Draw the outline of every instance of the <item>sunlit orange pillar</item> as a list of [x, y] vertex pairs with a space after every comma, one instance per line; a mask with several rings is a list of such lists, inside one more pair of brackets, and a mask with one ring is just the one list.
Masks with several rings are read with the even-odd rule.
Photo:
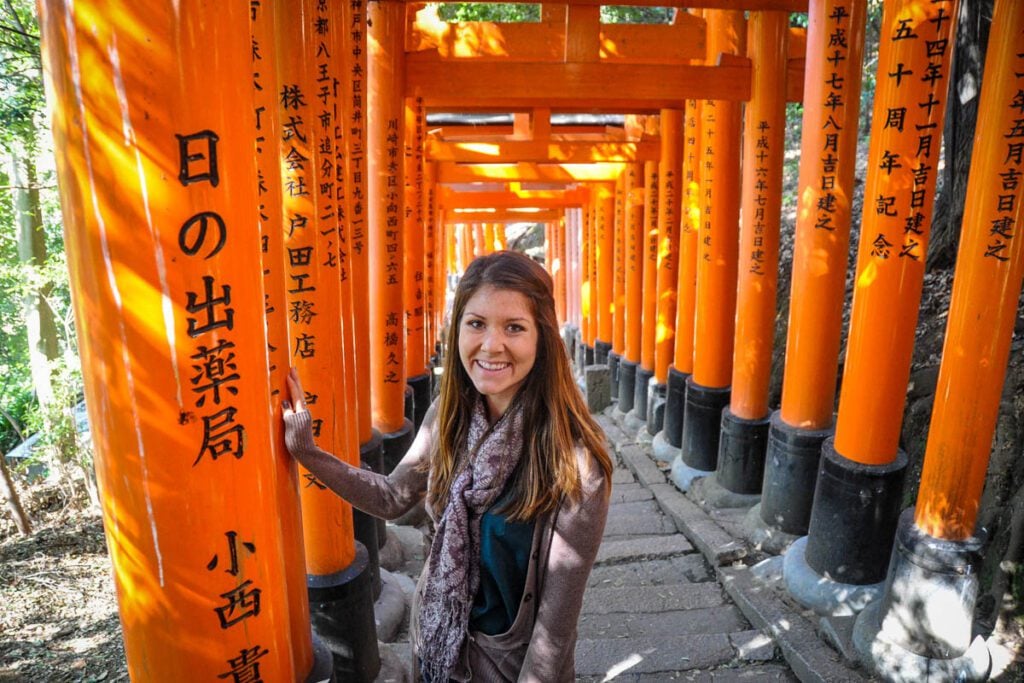
[[368, 66], [368, 235], [370, 262], [370, 355], [373, 421], [383, 438], [384, 470], [390, 472], [409, 448], [413, 435], [413, 424], [405, 416], [405, 337], [403, 293], [403, 265], [404, 167], [402, 155], [405, 123], [404, 110], [404, 68], [405, 4], [398, 2], [386, 1], [367, 4], [369, 61]]
[[496, 242], [496, 223], [489, 223], [484, 224], [485, 236], [485, 253], [492, 253], [497, 249]]
[[847, 267], [855, 167], [866, 10], [865, 0], [811, 0], [809, 7], [799, 181], [784, 374], [780, 409], [773, 413], [769, 433], [760, 515], [761, 521], [780, 542], [772, 548], [778, 552], [798, 536], [806, 535], [823, 440], [831, 433]]
[[[704, 152], [700, 180], [703, 190], [703, 219], [699, 229], [699, 252], [697, 258], [697, 291], [692, 374], [687, 381], [680, 453], [674, 464], [673, 479], [685, 491], [694, 478], [716, 469], [722, 411], [729, 402], [734, 332], [739, 221], [740, 183], [741, 104], [737, 101], [707, 100], [702, 103], [701, 146]], [[707, 10], [704, 15], [708, 26], [707, 62], [717, 63], [721, 55], [744, 55], [746, 30], [742, 10]]]
[[[302, 552], [293, 461], [272, 441], [271, 412], [260, 254], [258, 169], [256, 163], [249, 7], [218, 8], [215, 19], [207, 6], [185, 0], [180, 3], [44, 2], [39, 7], [43, 59], [51, 108], [73, 301], [108, 546], [112, 562], [129, 674], [136, 680], [218, 679], [245, 672], [257, 660], [265, 677], [292, 681], [311, 675], [310, 628], [296, 629], [297, 617], [306, 614], [305, 586], [288, 566]], [[214, 86], [202, 99], [191, 96], [201, 84]], [[142, 23], [154, 31], [144, 35], [137, 30]]]
[[699, 100], [687, 100], [683, 119], [684, 155], [682, 165], [681, 208], [674, 350], [673, 359], [668, 371], [664, 421], [660, 438], [656, 436], [659, 459], [673, 462], [678, 457], [681, 442], [687, 378], [692, 374], [696, 299], [698, 236], [701, 217], [700, 204], [700, 148], [701, 110]]
[[495, 225], [495, 250], [502, 250], [507, 249], [506, 224], [500, 223]]
[[783, 179], [788, 13], [764, 11], [750, 13], [747, 52], [753, 67], [751, 99], [746, 108], [743, 143], [742, 219], [739, 240], [737, 299], [730, 405], [722, 412], [716, 479], [723, 488], [736, 494], [759, 495], [762, 487], [770, 415], [768, 397], [774, 335], [779, 252], [779, 232]]
[[[259, 7], [250, 13], [252, 37], [254, 130], [258, 185], [258, 219], [260, 234], [269, 374], [271, 423], [271, 438], [276, 452], [283, 457], [286, 452], [283, 420], [272, 419], [280, 409], [281, 401], [286, 399], [286, 378], [291, 366], [287, 322], [287, 295], [284, 274], [285, 253], [283, 239], [281, 204], [281, 176], [278, 164], [280, 127], [275, 111], [279, 89], [276, 74], [275, 7]], [[301, 509], [292, 504], [299, 484], [298, 467], [290, 466], [288, 471], [293, 481], [278, 492], [283, 497], [277, 508], [282, 528], [288, 533], [298, 533], [301, 528]], [[309, 605], [298, 593], [306, 594], [305, 554], [303, 544], [291, 544], [289, 548], [292, 554], [284, 558], [289, 589], [298, 605]], [[292, 636], [296, 649], [296, 661], [312, 661], [313, 651], [304, 651], [310, 629], [309, 608], [303, 607], [292, 611]], [[317, 652], [317, 659], [327, 659], [324, 647], [323, 653]]]
[[473, 224], [472, 241], [473, 246], [471, 251], [472, 259], [481, 256], [487, 253], [487, 243], [485, 226], [482, 222]]
[[630, 412], [634, 405], [637, 372], [640, 362], [643, 295], [644, 235], [643, 210], [644, 206], [643, 179], [643, 163], [632, 163], [627, 166], [624, 175], [623, 200], [623, 241], [622, 256], [624, 275], [622, 318], [623, 332], [623, 355], [619, 365], [618, 401], [617, 410], [624, 415]]
[[596, 192], [592, 191], [591, 197], [584, 205], [580, 214], [581, 226], [581, 265], [582, 275], [581, 298], [581, 328], [583, 344], [583, 366], [594, 364], [594, 343], [596, 339], [597, 315], [597, 291], [596, 270], [594, 266], [595, 238], [595, 213]]
[[421, 199], [424, 225], [425, 275], [424, 297], [425, 335], [425, 350], [428, 360], [428, 372], [431, 372], [437, 360], [439, 333], [437, 321], [439, 282], [442, 278], [444, 253], [443, 224], [439, 223], [439, 217], [436, 201], [437, 186], [436, 181], [436, 164], [424, 156], [422, 160], [422, 169], [424, 189]]
[[425, 247], [427, 218], [424, 213], [424, 195], [426, 191], [423, 165], [426, 122], [426, 110], [421, 96], [405, 100], [405, 163], [404, 256], [404, 295], [406, 338], [405, 359], [408, 391], [411, 395], [411, 418], [414, 430], [419, 428], [431, 401], [430, 376], [427, 365], [428, 358], [425, 313], [427, 253]]
[[[297, 368], [308, 396], [314, 434], [323, 448], [356, 467], [360, 462], [357, 441], [349, 438], [355, 430], [355, 416], [347, 410], [341, 288], [341, 237], [336, 158], [333, 119], [340, 109], [336, 91], [317, 80], [327, 74], [326, 83], [341, 78], [341, 55], [334, 47], [335, 29], [329, 9], [305, 0], [289, 13], [277, 12], [277, 66], [278, 94], [275, 113], [280, 123], [278, 164], [281, 176], [285, 257], [284, 264], [288, 312], [288, 346], [292, 365]], [[362, 680], [372, 680], [379, 671], [372, 603], [373, 574], [367, 549], [354, 541], [353, 509], [311, 474], [300, 468], [307, 571], [314, 626], [331, 642], [345, 642], [348, 655], [341, 654]], [[305, 23], [326, 22], [327, 29], [317, 35], [304, 30]]]
[[[895, 666], [926, 661], [928, 671], [941, 671], [952, 680], [965, 671], [988, 672], [989, 656], [981, 636], [971, 641], [982, 549], [981, 533], [976, 527], [979, 504], [991, 450], [1024, 273], [1024, 245], [1018, 229], [1024, 216], [1024, 134], [1021, 130], [1024, 97], [1024, 2], [996, 1], [988, 48], [959, 248], [943, 351], [916, 509], [905, 510], [900, 520], [883, 598], [858, 617], [871, 637], [860, 651], [876, 672], [892, 678]], [[898, 653], [898, 662], [889, 662], [869, 652], [880, 645]], [[910, 670], [921, 679], [925, 665]]]
[[674, 351], [676, 312], [676, 290], [678, 278], [680, 229], [683, 183], [682, 165], [684, 144], [683, 129], [683, 109], [665, 110], [660, 113], [661, 155], [659, 166], [657, 285], [657, 299], [654, 378], [649, 390], [647, 410], [648, 432], [653, 436], [661, 432], [664, 421], [664, 409], [669, 369]]
[[554, 250], [552, 266], [557, 321], [562, 329], [567, 324], [566, 301], [566, 222], [564, 217], [550, 225], [554, 243]]
[[[353, 291], [364, 294], [353, 296], [352, 309], [353, 343], [357, 363], [347, 379], [354, 379], [356, 392], [356, 422], [362, 465], [376, 472], [383, 472], [383, 442], [380, 432], [373, 427], [371, 366], [370, 361], [370, 266], [367, 138], [366, 134], [368, 47], [366, 27], [367, 20], [365, 3], [361, 0], [337, 4], [335, 16], [341, 15], [340, 50], [344, 58], [340, 92], [341, 100], [340, 116], [347, 123], [339, 130], [341, 137], [344, 200], [341, 211]], [[371, 520], [357, 510], [354, 517], [357, 537], [363, 539], [369, 532], [369, 522], [373, 521], [378, 537], [378, 545], [383, 544], [385, 528], [382, 520]], [[372, 542], [364, 541], [373, 557]], [[378, 580], [375, 584], [375, 593], [380, 591]]]
[[[836, 582], [845, 595], [850, 584], [870, 595], [880, 594], [896, 528], [907, 457], [898, 444], [923, 281], [925, 259], [944, 118], [956, 1], [902, 0], [886, 4], [881, 26], [878, 71], [861, 232], [844, 371], [835, 436], [824, 443], [806, 545], [791, 547], [799, 559], [802, 549], [809, 569]], [[792, 595], [811, 608], [823, 609], [808, 593], [790, 588]]]
[[625, 241], [624, 210], [626, 174], [624, 171], [616, 180], [614, 191], [613, 250], [613, 274], [611, 312], [612, 316], [612, 345], [608, 360], [611, 376], [611, 394], [613, 398], [619, 396], [619, 373], [625, 345]]
[[596, 274], [597, 290], [597, 303], [596, 328], [594, 344], [594, 363], [607, 365], [612, 347], [614, 302], [613, 297], [614, 265], [614, 217], [615, 189], [613, 183], [600, 183], [595, 186], [594, 216], [593, 223], [594, 245], [592, 253], [593, 265]]
[[565, 211], [567, 264], [566, 273], [566, 300], [568, 329], [567, 338], [571, 340], [570, 349], [570, 356], [575, 362], [577, 369], [581, 368], [583, 364], [579, 355], [582, 351], [580, 295], [582, 285], [579, 270], [580, 250], [579, 227], [578, 217], [579, 209], [573, 208]]
[[644, 226], [643, 265], [641, 352], [641, 362], [637, 370], [633, 411], [627, 425], [631, 428], [646, 428], [648, 409], [647, 399], [650, 380], [654, 377], [657, 317], [658, 196], [659, 187], [658, 162], [650, 161], [644, 163], [644, 197], [643, 222]]

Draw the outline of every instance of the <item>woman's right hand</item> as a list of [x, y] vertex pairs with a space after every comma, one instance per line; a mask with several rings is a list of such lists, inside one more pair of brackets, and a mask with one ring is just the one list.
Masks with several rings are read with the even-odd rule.
[[301, 461], [303, 456], [316, 450], [312, 426], [312, 419], [306, 408], [305, 396], [297, 370], [293, 367], [290, 371], [287, 380], [289, 394], [291, 400], [282, 400], [282, 414], [285, 425], [285, 445], [292, 456]]
[[304, 398], [305, 394], [296, 368], [292, 367], [286, 379], [289, 395], [291, 400], [286, 400], [282, 401], [283, 414], [287, 416], [307, 409]]

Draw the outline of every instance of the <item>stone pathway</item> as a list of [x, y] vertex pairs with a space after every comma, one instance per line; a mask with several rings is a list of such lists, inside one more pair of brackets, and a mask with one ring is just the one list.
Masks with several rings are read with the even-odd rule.
[[[706, 511], [674, 487], [652, 455], [652, 449], [623, 432], [609, 413], [597, 417], [613, 446], [615, 462], [610, 509], [604, 539], [584, 597], [576, 655], [577, 680], [589, 683], [680, 680], [719, 683], [758, 681], [853, 682], [868, 680], [819, 637], [815, 620], [795, 607], [778, 587], [781, 570], [777, 561], [757, 562], [760, 558], [738, 535], [745, 510]], [[401, 633], [393, 643], [380, 643], [384, 665], [378, 682], [404, 683], [409, 652], [406, 634]]]
[[584, 599], [575, 659], [579, 681], [645, 681], [686, 680], [716, 682], [729, 681], [797, 681], [773, 640], [751, 625], [718, 582], [714, 568], [678, 528], [675, 520], [665, 514], [651, 486], [666, 485], [665, 477], [641, 447], [631, 445], [610, 419], [602, 418], [602, 424], [620, 454], [624, 447], [651, 463], [638, 477], [619, 454], [613, 478], [612, 497], [604, 539]]

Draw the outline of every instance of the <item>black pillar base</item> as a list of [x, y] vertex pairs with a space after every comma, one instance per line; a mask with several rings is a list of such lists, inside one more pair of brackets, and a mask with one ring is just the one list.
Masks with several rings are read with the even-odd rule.
[[819, 574], [842, 583], [858, 585], [878, 583], [885, 578], [898, 520], [902, 490], [908, 459], [904, 451], [898, 450], [894, 462], [884, 465], [866, 465], [847, 459], [835, 450], [833, 436], [824, 441], [809, 528], [806, 555], [807, 564]]
[[660, 383], [649, 383], [648, 387], [647, 408], [647, 431], [652, 437], [662, 430], [664, 421], [665, 411], [665, 401], [667, 390], [667, 385]]
[[604, 341], [596, 340], [594, 346], [594, 351], [593, 364], [605, 365], [608, 364], [609, 355], [612, 348], [612, 344]]
[[757, 420], [749, 420], [737, 417], [728, 406], [722, 411], [720, 437], [716, 475], [717, 482], [728, 491], [739, 494], [759, 494], [762, 488], [767, 441], [770, 420], [768, 416]]
[[414, 396], [413, 389], [408, 385], [406, 385], [404, 391], [403, 414], [405, 418], [411, 422], [414, 418]]
[[414, 437], [413, 424], [409, 419], [404, 419], [401, 427], [396, 431], [382, 434], [383, 445], [384, 474], [390, 474], [405, 455], [412, 443]]
[[671, 446], [677, 449], [681, 447], [681, 442], [685, 407], [686, 383], [691, 374], [678, 371], [674, 367], [670, 367], [668, 374], [663, 433], [664, 440]]
[[613, 400], [617, 398], [619, 393], [619, 381], [620, 367], [622, 359], [621, 355], [613, 352], [608, 355], [608, 365], [610, 370], [611, 386], [611, 395]]
[[337, 679], [334, 673], [334, 664], [332, 654], [323, 639], [312, 633], [313, 663], [310, 671], [305, 679], [305, 683], [336, 683]]
[[731, 387], [717, 388], [698, 385], [692, 376], [686, 379], [686, 393], [680, 449], [680, 458], [685, 465], [698, 470], [711, 472], [716, 470], [721, 427], [722, 410], [730, 403]]
[[984, 538], [976, 536], [960, 541], [940, 539], [928, 535], [914, 524], [914, 508], [902, 512], [889, 567], [885, 593], [881, 605], [881, 625], [887, 639], [912, 653], [930, 658], [947, 659], [963, 655], [971, 645], [973, 619], [979, 585], [978, 568], [981, 562]]
[[[360, 457], [362, 464], [372, 471], [381, 474], [385, 474], [383, 456], [383, 438], [378, 430], [372, 429], [371, 438], [360, 446]], [[383, 547], [386, 541], [386, 520], [374, 518], [377, 531], [377, 548]]]
[[370, 573], [366, 548], [360, 543], [356, 543], [356, 557], [350, 566], [339, 572], [327, 576], [307, 575], [307, 584], [313, 628], [331, 650], [336, 674], [340, 680], [369, 683], [375, 680], [381, 667], [373, 608]]
[[428, 409], [431, 402], [430, 375], [429, 372], [407, 379], [407, 385], [411, 388], [413, 397], [413, 415], [412, 419], [414, 430], [418, 430]]
[[578, 340], [575, 346], [575, 363], [577, 371], [582, 376], [583, 369], [586, 365], [586, 346], [582, 341]]
[[634, 403], [638, 364], [629, 361], [624, 358], [620, 361], [619, 367], [618, 394], [618, 408], [622, 413], [627, 413], [633, 409]]
[[646, 423], [647, 419], [648, 405], [647, 401], [649, 384], [654, 375], [653, 370], [648, 370], [639, 366], [636, 372], [634, 403], [633, 411], [636, 418]]
[[[372, 596], [375, 602], [382, 590], [379, 561], [379, 554], [380, 544], [378, 527], [383, 520], [379, 519], [360, 510], [353, 508], [353, 525], [355, 539], [366, 547], [371, 580]], [[363, 469], [373, 470], [364, 461]]]
[[578, 330], [575, 326], [567, 324], [562, 327], [562, 336], [569, 358], [574, 360], [576, 357], [576, 348], [577, 344]]
[[595, 347], [585, 344], [584, 345], [584, 367], [587, 366], [596, 364], [595, 359]]
[[762, 493], [761, 518], [769, 527], [796, 536], [805, 536], [808, 532], [815, 486], [823, 443], [832, 433], [832, 428], [817, 430], [807, 430], [792, 426], [783, 421], [780, 411], [775, 411], [770, 418]]

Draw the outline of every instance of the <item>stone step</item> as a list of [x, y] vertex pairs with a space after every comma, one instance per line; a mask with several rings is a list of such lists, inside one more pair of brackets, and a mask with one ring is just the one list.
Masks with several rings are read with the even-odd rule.
[[624, 536], [632, 538], [640, 536], [677, 534], [677, 530], [673, 521], [660, 514], [622, 515], [614, 515], [609, 514], [603, 536], [608, 537]]
[[693, 552], [694, 548], [685, 537], [680, 534], [676, 534], [667, 537], [659, 536], [639, 538], [609, 539], [603, 541], [597, 553], [596, 564], [613, 564], [634, 561], [671, 557]]
[[640, 515], [663, 516], [660, 506], [652, 499], [637, 501], [611, 503], [609, 509], [609, 519], [613, 516], [634, 515]]
[[610, 505], [629, 503], [654, 499], [653, 493], [648, 489], [638, 484], [621, 484], [612, 487], [610, 498]]
[[597, 639], [655, 637], [724, 633], [731, 634], [749, 630], [749, 624], [738, 609], [731, 605], [721, 605], [715, 607], [646, 614], [637, 613], [621, 614], [582, 614], [579, 623], [579, 637]]
[[620, 680], [618, 674], [648, 674], [674, 672], [715, 667], [729, 663], [736, 656], [728, 634], [699, 634], [697, 635], [607, 639], [581, 639], [576, 646], [576, 671], [578, 676], [606, 676], [605, 680]]
[[[613, 679], [615, 683], [661, 683], [665, 681], [684, 681], [696, 683], [795, 683], [799, 681], [785, 665], [772, 663], [761, 665], [746, 665], [736, 666], [728, 665], [709, 670], [678, 672], [663, 672], [648, 674], [621, 673]], [[578, 683], [600, 683], [608, 680], [607, 674], [600, 674], [592, 677], [586, 676], [576, 678]]]
[[635, 483], [636, 481], [631, 471], [627, 469], [619, 467], [614, 469], [612, 475], [612, 485], [621, 484]]
[[713, 582], [688, 584], [672, 584], [652, 586], [631, 586], [613, 587], [595, 586], [588, 589], [584, 595], [582, 612], [586, 614], [608, 614], [612, 613], [649, 614], [679, 610], [688, 610], [715, 607], [725, 604], [725, 596], [720, 586]]
[[611, 587], [657, 585], [685, 583], [696, 583], [714, 580], [714, 574], [700, 553], [693, 554], [614, 565], [598, 566], [592, 570], [588, 585]]

